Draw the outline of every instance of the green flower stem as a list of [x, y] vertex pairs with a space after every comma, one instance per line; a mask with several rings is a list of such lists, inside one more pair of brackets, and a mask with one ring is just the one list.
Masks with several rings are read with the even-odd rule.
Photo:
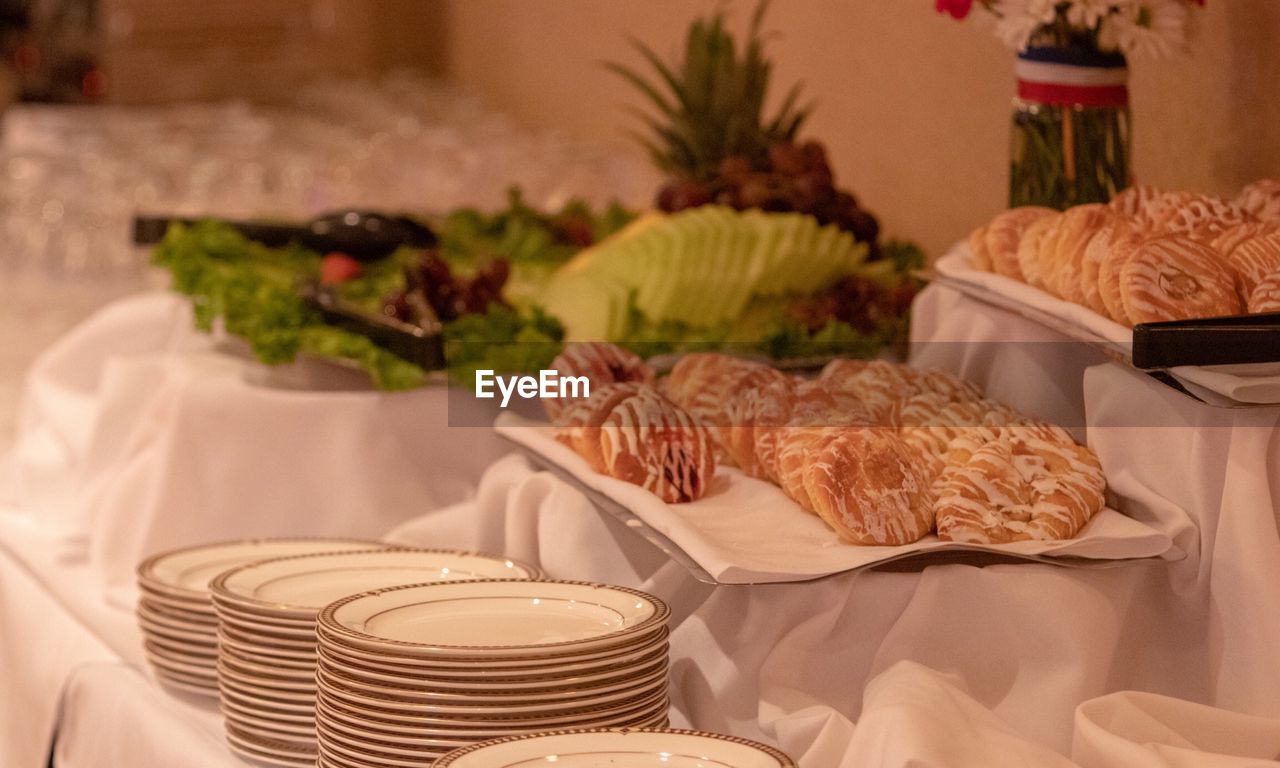
[[[1015, 100], [1014, 107], [1010, 173], [1010, 206], [1039, 205], [1060, 209], [1085, 203], [1104, 202], [1129, 185], [1130, 139], [1130, 120], [1127, 108], [1101, 108], [1048, 105]], [[1070, 113], [1072, 142], [1070, 148], [1064, 144], [1064, 119], [1069, 109]], [[1068, 174], [1067, 151], [1074, 161], [1074, 178]]]

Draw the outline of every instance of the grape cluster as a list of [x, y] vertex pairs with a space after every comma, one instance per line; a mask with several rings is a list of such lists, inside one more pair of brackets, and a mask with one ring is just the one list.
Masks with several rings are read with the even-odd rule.
[[734, 155], [724, 158], [710, 181], [687, 178], [672, 179], [659, 190], [656, 203], [662, 211], [673, 212], [710, 203], [728, 206], [740, 210], [754, 208], [777, 212], [797, 212], [812, 215], [825, 225], [832, 224], [853, 234], [856, 240], [869, 244], [872, 256], [876, 256], [879, 224], [873, 215], [861, 208], [853, 194], [836, 188], [823, 144], [810, 140], [802, 145], [786, 142], [773, 143], [768, 149], [767, 156], [757, 161], [742, 155]]
[[426, 250], [415, 268], [406, 271], [407, 290], [394, 292], [383, 300], [383, 314], [400, 320], [421, 324], [423, 320], [435, 319], [441, 322], [449, 322], [467, 314], [485, 314], [492, 304], [506, 305], [501, 293], [510, 275], [509, 263], [505, 259], [497, 258], [486, 261], [470, 278], [456, 275], [446, 261], [433, 249]]
[[844, 322], [863, 334], [872, 334], [906, 315], [914, 298], [920, 287], [918, 281], [908, 277], [887, 285], [869, 277], [854, 275], [843, 278], [822, 294], [797, 300], [789, 307], [788, 314], [790, 319], [805, 326], [810, 333], [816, 333], [832, 320]]

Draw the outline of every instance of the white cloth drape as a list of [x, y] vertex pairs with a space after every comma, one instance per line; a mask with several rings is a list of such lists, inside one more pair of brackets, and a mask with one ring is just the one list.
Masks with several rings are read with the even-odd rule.
[[[1280, 564], [1277, 410], [1218, 413], [1119, 365], [1067, 354], [1045, 330], [935, 288], [917, 302], [916, 340], [1036, 338], [1046, 345], [951, 344], [916, 347], [925, 360], [959, 370], [1025, 410], [1077, 420], [1108, 470], [1112, 493], [1123, 510], [1169, 534], [1187, 557], [1107, 569], [1070, 569], [1044, 565], [936, 566], [917, 573], [867, 572], [802, 584], [715, 588], [701, 583], [621, 524], [602, 515], [575, 489], [514, 455], [489, 463], [502, 450], [483, 429], [448, 427], [446, 416], [430, 416], [430, 391], [400, 400], [365, 393], [289, 392], [258, 387], [237, 372], [244, 367], [180, 345], [76, 357], [74, 335], [49, 354], [31, 382], [15, 473], [27, 478], [20, 511], [0, 532], [5, 547], [0, 661], [4, 687], [26, 706], [22, 730], [5, 731], [0, 763], [29, 765], [63, 695], [58, 757], [68, 766], [119, 765], [236, 765], [217, 737], [214, 707], [157, 688], [146, 676], [131, 608], [130, 570], [144, 550], [204, 539], [303, 532], [386, 534], [398, 542], [503, 552], [539, 564], [552, 577], [604, 581], [647, 589], [672, 603], [673, 722], [777, 742], [806, 768], [959, 766], [1230, 767], [1270, 764], [1280, 753], [1280, 666], [1273, 661], [1280, 637]], [[36, 614], [62, 635], [95, 638], [52, 661], [28, 617]], [[112, 336], [94, 330], [98, 318], [76, 334], [109, 347]], [[105, 398], [113, 375], [119, 395]], [[79, 372], [76, 358], [99, 368]], [[54, 392], [73, 404], [63, 411]]]

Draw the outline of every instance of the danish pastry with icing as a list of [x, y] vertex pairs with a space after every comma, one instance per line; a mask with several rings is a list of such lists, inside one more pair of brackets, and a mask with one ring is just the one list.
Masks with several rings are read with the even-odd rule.
[[[654, 370], [638, 356], [613, 344], [601, 342], [569, 343], [552, 362], [550, 368], [562, 376], [584, 376], [589, 380], [591, 389], [618, 382], [638, 382], [650, 384], [654, 381]], [[562, 410], [572, 405], [578, 398], [544, 398], [543, 406], [549, 417], [554, 420]]]
[[1242, 310], [1242, 304], [1236, 290], [1234, 271], [1224, 263], [1211, 247], [1193, 239], [1172, 235], [1149, 239], [1135, 247], [1122, 268], [1120, 292], [1126, 315], [1134, 323], [1174, 320], [1237, 314]]
[[962, 435], [952, 442], [947, 465], [933, 485], [937, 533], [942, 540], [979, 544], [994, 544], [1025, 540], [1067, 539], [1072, 537], [1103, 507], [1105, 482], [1099, 462], [1091, 450], [1075, 443], [1063, 429], [1045, 424], [1002, 428], [993, 435]]

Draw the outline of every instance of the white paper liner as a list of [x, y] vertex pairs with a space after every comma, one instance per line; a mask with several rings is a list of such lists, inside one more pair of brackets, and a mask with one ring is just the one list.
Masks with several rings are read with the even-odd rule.
[[1029, 541], [987, 546], [963, 545], [941, 541], [933, 534], [913, 544], [901, 546], [857, 546], [844, 543], [818, 518], [802, 510], [775, 485], [749, 477], [733, 467], [718, 468], [707, 496], [695, 502], [669, 505], [642, 488], [592, 471], [583, 458], [555, 440], [553, 427], [506, 412], [494, 424], [501, 435], [567, 473], [580, 484], [609, 498], [670, 539], [719, 583], [736, 584], [802, 581], [868, 567], [924, 553], [945, 552], [975, 552], [1030, 559], [1065, 558], [1061, 564], [1086, 565], [1076, 558], [1104, 562], [1165, 556], [1175, 559], [1180, 555], [1165, 534], [1110, 509], [1104, 509], [1073, 539], [1062, 541]]

